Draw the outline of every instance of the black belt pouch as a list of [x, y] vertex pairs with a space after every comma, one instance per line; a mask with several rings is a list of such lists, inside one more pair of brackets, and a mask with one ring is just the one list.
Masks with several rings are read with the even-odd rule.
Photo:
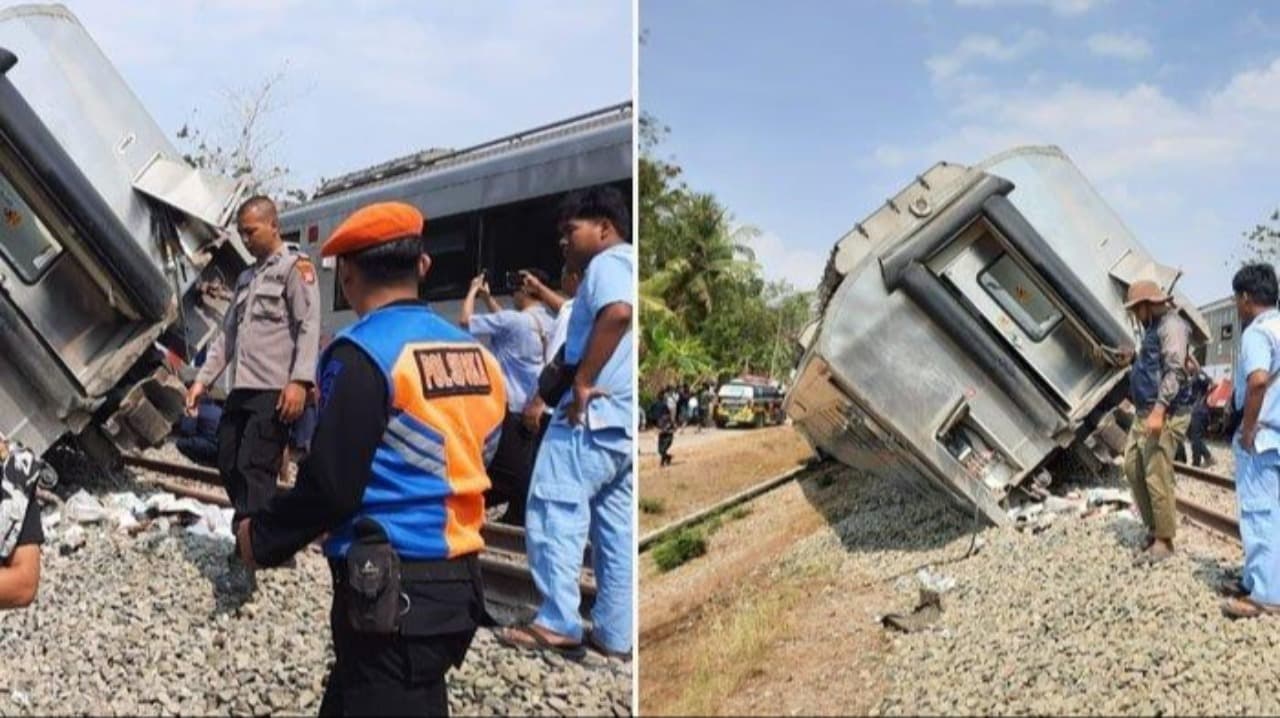
[[400, 559], [390, 543], [383, 527], [372, 518], [364, 517], [357, 521], [354, 527], [355, 538], [347, 554], [345, 590], [347, 594], [347, 614], [352, 628], [357, 632], [375, 634], [391, 634], [399, 632], [402, 600]]

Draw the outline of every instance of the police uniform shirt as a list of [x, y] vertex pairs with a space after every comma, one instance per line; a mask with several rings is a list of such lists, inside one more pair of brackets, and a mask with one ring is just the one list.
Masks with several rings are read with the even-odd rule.
[[206, 360], [196, 379], [207, 386], [229, 367], [228, 389], [279, 390], [292, 381], [314, 384], [319, 347], [320, 319], [320, 301], [314, 266], [308, 258], [284, 247], [244, 271], [238, 277], [233, 304], [227, 311], [222, 328], [209, 346]]

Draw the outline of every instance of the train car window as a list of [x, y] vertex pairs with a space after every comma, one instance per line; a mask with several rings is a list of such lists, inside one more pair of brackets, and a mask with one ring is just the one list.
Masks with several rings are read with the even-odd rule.
[[432, 265], [426, 280], [420, 290], [420, 298], [430, 301], [439, 301], [457, 299], [464, 296], [476, 272], [478, 247], [477, 236], [477, 216], [474, 212], [428, 220], [424, 237], [424, 249], [431, 257]]
[[351, 306], [345, 297], [342, 291], [335, 263], [335, 268], [333, 284], [334, 291], [333, 306], [333, 311], [336, 312], [349, 310]]
[[[507, 273], [526, 268], [539, 268], [548, 273], [557, 287], [563, 261], [558, 232], [559, 206], [567, 193], [559, 193], [491, 208], [485, 211], [483, 223], [483, 266], [489, 270], [492, 292], [505, 293], [512, 289], [505, 280]], [[622, 192], [630, 205], [631, 185], [628, 180], [610, 184]]]
[[4, 176], [0, 174], [0, 252], [8, 263], [25, 283], [31, 284], [38, 280], [43, 272], [62, 251], [62, 246], [15, 188]]
[[563, 261], [560, 249], [557, 226], [559, 203], [564, 195], [556, 194], [493, 208], [485, 212], [483, 236], [485, 267], [489, 269], [491, 291], [498, 293], [508, 293], [514, 288], [506, 280], [508, 274], [526, 268], [537, 268], [543, 270], [553, 279], [558, 279]]
[[1226, 324], [1221, 327], [1220, 334], [1220, 340], [1231, 340], [1233, 333], [1233, 324]]
[[1009, 254], [1002, 254], [978, 275], [979, 283], [987, 292], [1019, 325], [1033, 341], [1039, 342], [1063, 319], [1063, 315]]

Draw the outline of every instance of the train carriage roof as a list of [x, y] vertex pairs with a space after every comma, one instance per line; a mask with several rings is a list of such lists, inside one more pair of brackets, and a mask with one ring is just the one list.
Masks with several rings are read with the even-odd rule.
[[366, 203], [394, 197], [412, 199], [429, 217], [447, 215], [632, 177], [632, 106], [629, 101], [456, 151], [432, 149], [383, 163], [324, 182], [309, 202], [283, 210], [281, 221], [350, 212]]

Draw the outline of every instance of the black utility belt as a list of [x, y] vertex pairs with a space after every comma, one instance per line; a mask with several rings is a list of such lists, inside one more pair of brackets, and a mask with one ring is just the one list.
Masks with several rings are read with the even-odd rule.
[[[399, 575], [402, 580], [415, 581], [451, 581], [470, 580], [479, 576], [478, 559], [476, 553], [456, 558], [420, 561], [399, 561]], [[345, 583], [348, 576], [347, 560], [330, 558], [330, 565], [336, 579]]]
[[420, 561], [403, 561], [391, 544], [381, 526], [370, 517], [363, 517], [355, 523], [355, 539], [349, 548], [345, 558], [332, 561], [336, 589], [345, 597], [347, 619], [354, 630], [361, 633], [386, 635], [400, 633], [414, 605], [407, 584], [478, 583], [479, 574], [478, 559], [474, 554], [452, 559]]

